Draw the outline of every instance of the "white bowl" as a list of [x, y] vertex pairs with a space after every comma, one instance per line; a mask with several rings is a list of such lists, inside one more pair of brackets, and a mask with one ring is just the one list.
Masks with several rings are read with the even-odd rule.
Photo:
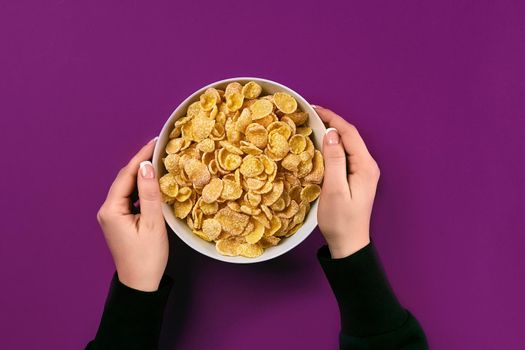
[[[317, 149], [321, 149], [322, 141], [326, 129], [323, 123], [313, 108], [301, 95], [289, 88], [276, 82], [265, 79], [246, 77], [236, 77], [215, 82], [203, 87], [184, 100], [174, 111], [168, 119], [160, 132], [153, 156], [153, 164], [158, 178], [166, 173], [162, 160], [165, 155], [165, 148], [175, 121], [184, 115], [188, 106], [199, 99], [200, 94], [210, 87], [224, 89], [228, 83], [235, 82], [245, 83], [249, 81], [254, 81], [261, 85], [264, 93], [270, 94], [280, 91], [286, 92], [295, 98], [301, 110], [309, 113], [309, 125], [313, 131], [313, 143]], [[184, 220], [176, 218], [171, 206], [163, 203], [163, 212], [165, 220], [178, 237], [195, 250], [211, 258], [226, 262], [244, 264], [261, 262], [275, 258], [291, 250], [308, 237], [317, 225], [317, 214], [318, 198], [312, 204], [303, 224], [295, 234], [282, 240], [277, 246], [267, 248], [261, 256], [254, 258], [223, 256], [216, 251], [214, 242], [207, 242], [193, 234]]]

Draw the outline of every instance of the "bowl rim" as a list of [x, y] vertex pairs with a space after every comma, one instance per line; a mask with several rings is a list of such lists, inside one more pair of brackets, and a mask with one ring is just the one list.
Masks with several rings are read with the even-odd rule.
[[[313, 220], [309, 221], [305, 220], [299, 230], [306, 230], [307, 233], [300, 236], [293, 235], [292, 237], [298, 237], [286, 249], [269, 251], [266, 250], [262, 255], [256, 258], [250, 258], [239, 256], [224, 256], [216, 252], [216, 254], [211, 254], [206, 251], [187, 237], [185, 232], [179, 233], [170, 223], [167, 218], [167, 215], [173, 216], [171, 206], [166, 203], [162, 203], [162, 210], [165, 221], [176, 235], [187, 245], [195, 251], [212, 259], [228, 263], [245, 264], [258, 263], [271, 260], [291, 251], [311, 235], [317, 226], [317, 210], [319, 198], [317, 198], [311, 205], [308, 216], [313, 215]], [[164, 149], [160, 147], [160, 138], [169, 131], [174, 121], [172, 120], [180, 109], [193, 101], [203, 92], [208, 88], [215, 87], [233, 82], [246, 81], [251, 81], [260, 82], [274, 86], [287, 92], [294, 94], [294, 98], [298, 98], [302, 105], [308, 106], [308, 114], [316, 117], [320, 120], [325, 132], [326, 128], [315, 110], [305, 98], [294, 90], [284, 85], [269, 79], [254, 77], [248, 77], [240, 76], [219, 80], [208, 84], [196, 90], [181, 102], [172, 112], [167, 119], [160, 131], [158, 140], [153, 153], [152, 162], [156, 173], [157, 181], [161, 172], [158, 165], [160, 158], [164, 153]]]

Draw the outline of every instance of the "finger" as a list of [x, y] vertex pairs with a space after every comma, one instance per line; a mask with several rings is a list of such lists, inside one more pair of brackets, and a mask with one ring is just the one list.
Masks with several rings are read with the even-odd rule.
[[345, 150], [348, 155], [355, 158], [368, 160], [371, 156], [364, 142], [356, 128], [334, 112], [328, 109], [318, 106], [314, 107], [323, 121], [337, 130], [340, 136]]
[[144, 161], [140, 163], [137, 181], [140, 204], [140, 224], [150, 228], [158, 227], [159, 225], [163, 225], [162, 202], [161, 192], [160, 191], [158, 182], [156, 178], [154, 169], [150, 161]]
[[348, 164], [348, 180], [351, 187], [353, 187], [351, 181], [360, 181], [359, 177], [368, 182], [371, 180], [376, 182], [379, 177], [379, 169], [376, 162], [370, 154], [364, 142], [356, 128], [331, 110], [318, 106], [314, 106], [323, 121], [327, 123], [331, 127], [336, 128], [340, 134], [342, 143], [347, 154]]
[[324, 137], [322, 151], [325, 163], [325, 171], [322, 190], [325, 193], [331, 194], [336, 193], [343, 193], [348, 190], [347, 175], [346, 162], [347, 164], [346, 155], [337, 130], [334, 128], [328, 128]]
[[120, 213], [124, 213], [126, 214], [130, 213], [130, 197], [133, 193], [136, 187], [136, 183], [137, 171], [138, 171], [140, 162], [150, 159], [154, 149], [156, 138], [149, 142], [131, 159], [127, 165], [120, 170], [109, 190], [106, 203], [112, 210], [116, 210]]

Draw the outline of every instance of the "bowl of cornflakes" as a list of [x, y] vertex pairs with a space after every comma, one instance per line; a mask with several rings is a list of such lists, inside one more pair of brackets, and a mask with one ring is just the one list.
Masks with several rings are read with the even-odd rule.
[[282, 84], [261, 78], [241, 77], [218, 81], [201, 88], [186, 99], [175, 109], [160, 132], [153, 156], [153, 161], [163, 198], [163, 212], [165, 219], [177, 236], [193, 249], [211, 258], [232, 263], [252, 263], [270, 260], [291, 250], [307, 238], [317, 225], [317, 205], [324, 173], [324, 161], [320, 150], [326, 129], [316, 112], [302, 96]]

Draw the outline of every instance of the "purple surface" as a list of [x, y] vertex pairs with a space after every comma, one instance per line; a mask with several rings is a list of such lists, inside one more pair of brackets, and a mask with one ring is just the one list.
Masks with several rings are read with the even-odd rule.
[[[0, 187], [2, 223], [0, 250], [0, 322], [2, 349], [79, 349], [95, 334], [114, 267], [94, 216], [116, 172], [141, 145], [156, 134], [177, 104], [197, 88], [221, 78], [247, 75], [265, 77], [291, 86], [312, 102], [332, 108], [357, 125], [383, 170], [373, 218], [374, 238], [392, 284], [402, 302], [420, 319], [433, 349], [515, 349], [523, 342], [525, 215], [524, 201], [525, 54], [524, 3], [499, 0], [491, 5], [468, 1], [410, 2], [350, 2], [346, 1], [251, 3], [210, 2], [204, 9], [199, 1], [176, 2], [56, 1], [5, 1], [0, 4], [0, 88], [2, 165]], [[336, 349], [339, 323], [336, 304], [314, 255], [322, 240], [318, 232], [291, 253], [272, 262], [253, 266], [233, 266], [195, 255], [173, 237], [169, 272], [178, 276], [162, 336], [162, 349], [292, 349]]]

